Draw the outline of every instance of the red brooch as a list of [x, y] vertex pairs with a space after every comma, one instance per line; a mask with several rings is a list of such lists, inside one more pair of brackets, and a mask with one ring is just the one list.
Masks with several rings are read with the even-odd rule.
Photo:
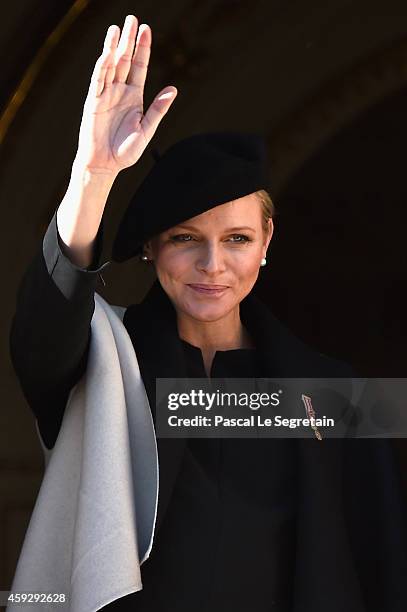
[[311, 421], [311, 427], [314, 431], [315, 435], [318, 440], [322, 440], [322, 436], [317, 427], [316, 426], [315, 422], [314, 422], [316, 418], [315, 412], [312, 406], [311, 399], [310, 397], [303, 394], [302, 395], [302, 399], [304, 403], [305, 406], [305, 410], [308, 417]]

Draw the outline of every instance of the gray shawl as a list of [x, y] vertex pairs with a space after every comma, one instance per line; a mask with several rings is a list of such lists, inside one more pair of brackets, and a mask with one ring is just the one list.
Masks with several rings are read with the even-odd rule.
[[[92, 337], [86, 373], [71, 391], [56, 444], [50, 451], [45, 447], [37, 429], [45, 457], [45, 471], [23, 544], [12, 586], [12, 593], [28, 592], [66, 594], [67, 604], [38, 603], [24, 604], [26, 612], [55, 609], [73, 612], [94, 612], [116, 599], [142, 589], [140, 566], [149, 556], [152, 547], [158, 503], [158, 453], [151, 411], [133, 345], [122, 321], [125, 308], [111, 306], [96, 292], [94, 313], [91, 324]], [[6, 611], [22, 608], [16, 604], [10, 604]]]

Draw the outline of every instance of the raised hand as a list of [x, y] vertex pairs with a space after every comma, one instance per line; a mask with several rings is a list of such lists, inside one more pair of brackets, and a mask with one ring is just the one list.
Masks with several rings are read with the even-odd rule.
[[133, 15], [127, 15], [121, 35], [119, 26], [113, 25], [109, 27], [106, 34], [102, 53], [97, 60], [94, 68], [88, 93], [85, 101], [79, 136], [78, 149], [75, 160], [76, 165], [90, 171], [115, 175], [125, 168], [131, 166], [138, 161], [177, 94], [177, 89], [173, 86], [167, 86], [158, 93], [145, 114], [143, 114], [143, 95], [151, 48], [152, 35], [150, 27], [144, 23], [138, 27], [138, 19]]

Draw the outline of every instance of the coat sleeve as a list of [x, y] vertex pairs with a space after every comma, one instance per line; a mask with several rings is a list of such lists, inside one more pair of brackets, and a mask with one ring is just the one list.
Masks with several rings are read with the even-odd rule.
[[43, 239], [42, 244], [24, 272], [17, 291], [16, 306], [10, 329], [9, 344], [11, 360], [24, 395], [37, 420], [40, 433], [46, 447], [50, 450], [56, 442], [69, 393], [85, 371], [91, 334], [91, 321], [95, 306], [94, 293], [100, 270], [107, 264], [100, 265], [103, 236], [103, 219], [97, 234], [92, 264], [87, 268], [81, 268], [73, 264], [62, 252], [55, 211]]

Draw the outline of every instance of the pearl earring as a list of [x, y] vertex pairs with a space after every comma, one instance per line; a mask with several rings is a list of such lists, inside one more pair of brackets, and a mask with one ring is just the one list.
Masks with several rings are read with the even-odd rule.
[[146, 255], [142, 255], [141, 258], [142, 261], [146, 262], [150, 261], [148, 259], [148, 256]]
[[260, 265], [261, 266], [265, 266], [267, 262], [266, 259], [267, 258], [262, 258]]

